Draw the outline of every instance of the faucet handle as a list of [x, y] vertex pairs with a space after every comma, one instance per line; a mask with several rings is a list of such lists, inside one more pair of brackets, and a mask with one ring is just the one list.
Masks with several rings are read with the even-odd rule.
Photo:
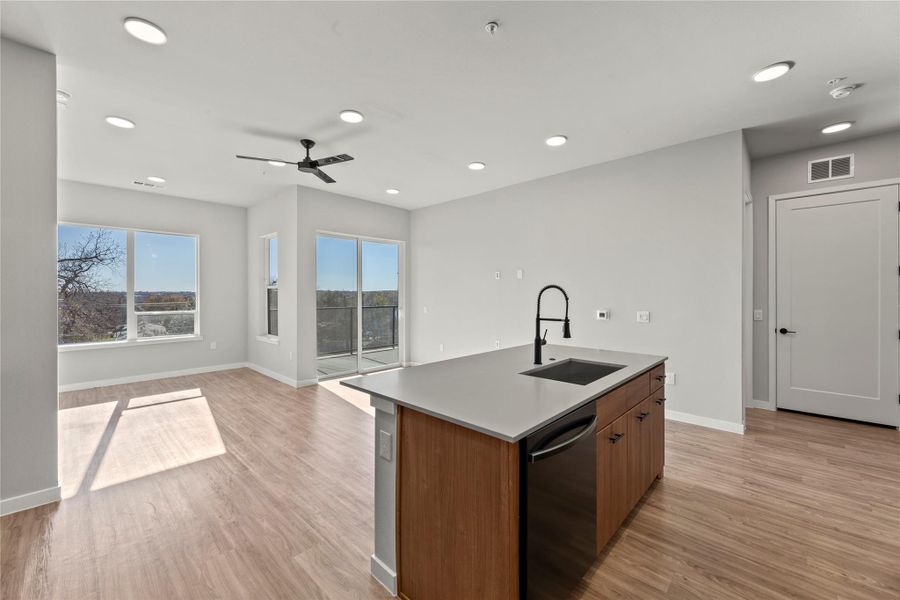
[[541, 340], [541, 345], [546, 345], [547, 343], [546, 337], [549, 330], [545, 329], [543, 336]]

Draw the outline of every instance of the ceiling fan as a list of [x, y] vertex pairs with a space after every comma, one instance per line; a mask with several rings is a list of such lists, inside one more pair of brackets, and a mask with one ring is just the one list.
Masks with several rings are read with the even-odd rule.
[[310, 158], [310, 149], [315, 146], [315, 141], [308, 139], [301, 139], [300, 143], [306, 150], [306, 156], [301, 162], [292, 162], [276, 159], [236, 155], [237, 158], [242, 159], [254, 160], [267, 162], [280, 166], [283, 164], [297, 165], [298, 170], [302, 172], [314, 174], [323, 181], [327, 183], [335, 183], [335, 180], [322, 171], [319, 167], [346, 162], [353, 160], [352, 156], [346, 154], [342, 154], [314, 160]]

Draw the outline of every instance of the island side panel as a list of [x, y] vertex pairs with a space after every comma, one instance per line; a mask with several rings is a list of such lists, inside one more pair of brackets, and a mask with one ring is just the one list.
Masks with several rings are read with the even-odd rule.
[[493, 600], [517, 600], [519, 596], [518, 558], [519, 538], [519, 445], [504, 441], [401, 406], [398, 410], [398, 473], [397, 536], [399, 595], [408, 600], [457, 600], [465, 598], [489, 598]]
[[[374, 442], [375, 446], [374, 471], [375, 480], [374, 499], [374, 552], [370, 560], [370, 572], [392, 594], [397, 594], [396, 537], [396, 488], [397, 442], [398, 436], [395, 403], [371, 394], [369, 403], [376, 409]], [[390, 458], [381, 455], [381, 431], [390, 436]]]

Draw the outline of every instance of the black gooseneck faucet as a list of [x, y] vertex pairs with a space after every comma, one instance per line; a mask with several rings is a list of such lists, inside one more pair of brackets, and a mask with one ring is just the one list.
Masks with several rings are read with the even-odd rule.
[[[539, 292], [537, 302], [537, 312], [535, 322], [534, 359], [534, 364], [538, 365], [542, 364], [542, 346], [546, 344], [546, 329], [542, 338], [540, 331], [541, 321], [548, 321], [563, 322], [563, 338], [571, 338], [570, 323], [568, 315], [569, 305], [569, 297], [563, 288], [554, 284], [543, 287]], [[542, 294], [546, 291], [551, 288], [559, 290], [565, 298], [565, 318], [542, 318], [540, 312]]]

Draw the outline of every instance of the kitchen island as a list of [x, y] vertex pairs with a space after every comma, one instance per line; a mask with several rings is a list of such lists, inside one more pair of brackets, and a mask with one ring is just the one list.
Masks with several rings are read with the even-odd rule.
[[373, 575], [392, 592], [410, 600], [433, 600], [466, 598], [505, 599], [558, 597], [571, 582], [563, 571], [582, 568], [597, 555], [655, 478], [663, 475], [663, 390], [665, 357], [550, 345], [544, 347], [544, 365], [534, 366], [531, 346], [517, 347], [345, 380], [342, 384], [369, 394], [375, 409], [375, 549], [371, 563]]

